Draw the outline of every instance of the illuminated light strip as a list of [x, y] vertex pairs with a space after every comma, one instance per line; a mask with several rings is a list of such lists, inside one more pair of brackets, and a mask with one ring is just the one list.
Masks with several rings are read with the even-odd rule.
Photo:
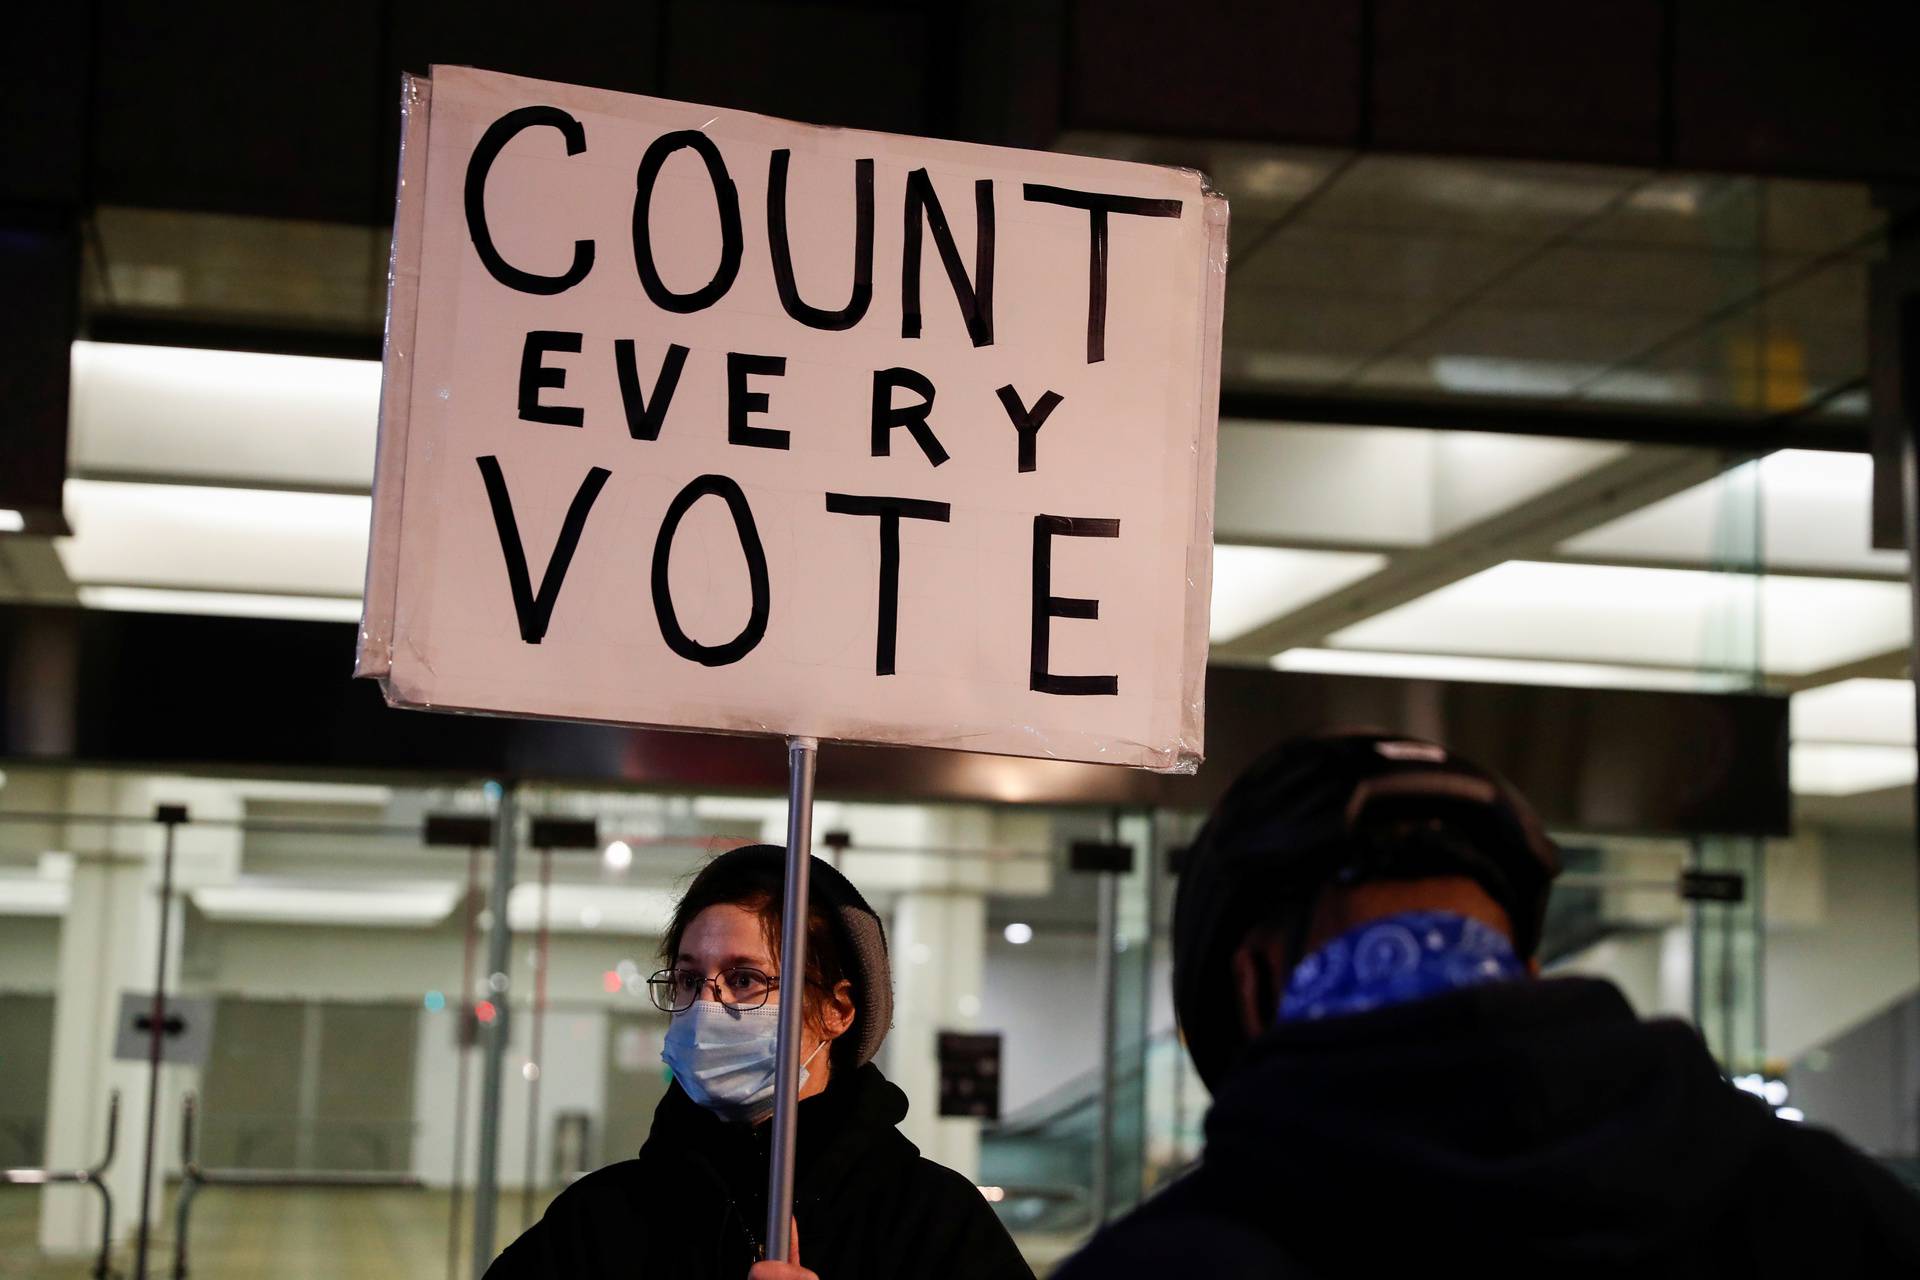
[[1914, 784], [1920, 769], [1920, 761], [1913, 747], [1815, 742], [1790, 745], [1791, 789], [1796, 795], [1842, 797]]
[[357, 623], [361, 616], [361, 600], [354, 598], [260, 594], [123, 586], [81, 586], [77, 593], [83, 607], [112, 611], [168, 613]]
[[382, 926], [425, 926], [439, 923], [450, 915], [460, 893], [454, 884], [397, 885], [389, 888], [361, 889], [300, 884], [259, 884], [210, 885], [190, 891], [196, 906], [212, 919], [300, 924], [352, 924]]
[[1719, 691], [1735, 687], [1738, 681], [1729, 675], [1668, 668], [1387, 651], [1298, 648], [1287, 650], [1269, 660], [1275, 670], [1335, 675], [1351, 675], [1586, 688], [1620, 688], [1685, 691]]

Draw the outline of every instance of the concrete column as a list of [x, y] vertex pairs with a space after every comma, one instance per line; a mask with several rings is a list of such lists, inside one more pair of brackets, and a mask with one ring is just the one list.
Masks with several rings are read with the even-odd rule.
[[[151, 862], [141, 854], [106, 848], [77, 853], [72, 860], [70, 900], [60, 939], [46, 1140], [48, 1164], [62, 1169], [91, 1166], [104, 1151], [109, 1094], [120, 1091], [120, 1120], [117, 1153], [105, 1176], [114, 1204], [116, 1240], [137, 1222], [141, 1151], [147, 1107], [146, 1065], [113, 1059], [119, 1001], [122, 991], [150, 991], [159, 921]], [[98, 1196], [84, 1187], [65, 1187], [42, 1192], [41, 1248], [49, 1254], [89, 1254], [97, 1248], [100, 1228]], [[178, 965], [179, 910], [176, 906], [169, 966]], [[163, 1113], [162, 1135], [173, 1137]]]
[[900, 1130], [929, 1158], [974, 1179], [979, 1173], [979, 1120], [939, 1117], [938, 1032], [969, 1030], [978, 1022], [984, 960], [985, 900], [982, 892], [969, 890], [917, 889], [901, 893], [896, 901], [891, 939], [895, 992], [895, 1023], [887, 1044], [887, 1076], [907, 1093], [911, 1109]]
[[[70, 821], [62, 836], [68, 848], [45, 855], [48, 871], [68, 879], [70, 892], [59, 945], [46, 1141], [48, 1165], [59, 1168], [90, 1167], [104, 1151], [109, 1094], [120, 1092], [120, 1125], [116, 1157], [104, 1176], [113, 1197], [114, 1237], [124, 1241], [137, 1224], [147, 1106], [147, 1063], [113, 1059], [121, 993], [152, 991], [160, 918], [158, 909], [160, 826], [146, 823], [116, 825]], [[207, 782], [76, 773], [70, 781], [65, 806], [68, 813], [150, 816], [157, 800], [191, 805], [195, 818], [238, 815], [238, 803]], [[193, 989], [182, 977], [184, 887], [231, 877], [238, 865], [239, 838], [236, 831], [182, 829], [176, 849], [176, 892], [169, 929], [168, 990], [176, 994]], [[43, 1191], [39, 1243], [46, 1254], [89, 1255], [99, 1248], [99, 1196], [88, 1188], [67, 1186]], [[152, 1210], [158, 1223], [164, 1200], [164, 1174], [178, 1169], [178, 1122], [181, 1092], [194, 1084], [197, 1071], [162, 1065]]]

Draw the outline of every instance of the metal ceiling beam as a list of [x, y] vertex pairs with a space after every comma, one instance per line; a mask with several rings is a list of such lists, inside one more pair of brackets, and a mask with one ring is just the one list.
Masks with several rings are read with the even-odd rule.
[[1910, 657], [1908, 648], [1904, 645], [1899, 648], [1872, 655], [1850, 662], [1796, 676], [1774, 677], [1768, 683], [1787, 692], [1795, 692], [1856, 678], [1904, 679], [1908, 677]]

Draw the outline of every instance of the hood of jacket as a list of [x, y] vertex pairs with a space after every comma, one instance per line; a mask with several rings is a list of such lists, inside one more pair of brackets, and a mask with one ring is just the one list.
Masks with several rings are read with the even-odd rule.
[[[896, 1128], [909, 1111], [906, 1095], [870, 1063], [846, 1075], [836, 1075], [826, 1090], [800, 1102], [795, 1165], [796, 1206], [826, 1198], [862, 1160], [884, 1150], [890, 1160], [917, 1159], [918, 1151]], [[675, 1083], [660, 1103], [640, 1159], [693, 1167], [707, 1173], [730, 1198], [756, 1239], [763, 1230], [772, 1133], [772, 1122], [754, 1125], [723, 1120], [694, 1101]]]
[[1264, 1201], [1293, 1247], [1362, 1268], [1431, 1256], [1486, 1259], [1506, 1267], [1551, 1268], [1611, 1259], [1622, 1265], [1660, 1252], [1741, 1192], [1743, 1174], [1781, 1127], [1761, 1103], [1726, 1085], [1695, 1031], [1676, 1021], [1640, 1022], [1612, 985], [1582, 978], [1492, 984], [1362, 1015], [1279, 1025], [1253, 1044], [1230, 1075], [1208, 1119], [1206, 1163], [1222, 1184]]

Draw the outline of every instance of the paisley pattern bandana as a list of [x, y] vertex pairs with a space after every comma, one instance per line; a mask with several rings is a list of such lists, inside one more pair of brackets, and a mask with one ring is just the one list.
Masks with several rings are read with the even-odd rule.
[[1342, 934], [1307, 956], [1294, 970], [1279, 1007], [1280, 1021], [1312, 1020], [1361, 1012], [1429, 997], [1482, 983], [1519, 979], [1528, 973], [1506, 936], [1476, 919], [1448, 912], [1424, 911], [1403, 913], [1376, 919]]

